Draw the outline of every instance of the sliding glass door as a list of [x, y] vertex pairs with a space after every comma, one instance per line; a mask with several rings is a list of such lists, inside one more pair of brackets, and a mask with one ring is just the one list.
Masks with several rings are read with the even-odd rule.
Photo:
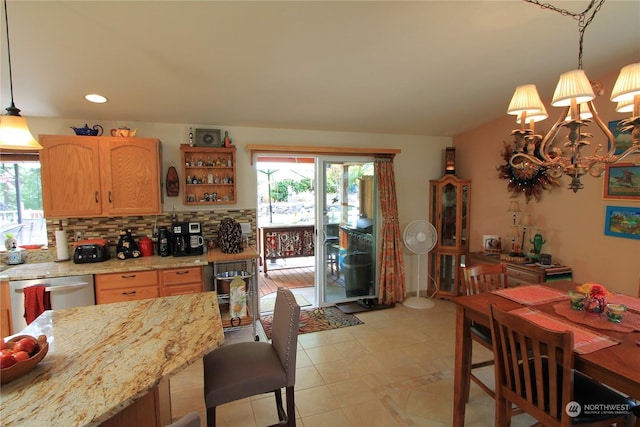
[[376, 250], [376, 216], [377, 196], [373, 158], [348, 158], [318, 157], [317, 177], [318, 187], [316, 203], [317, 207], [316, 266], [316, 280], [319, 305], [330, 305], [340, 302], [377, 297], [375, 256]]

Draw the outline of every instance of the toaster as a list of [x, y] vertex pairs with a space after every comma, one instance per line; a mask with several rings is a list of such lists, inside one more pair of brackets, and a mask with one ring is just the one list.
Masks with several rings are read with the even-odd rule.
[[90, 239], [77, 242], [74, 245], [74, 249], [73, 260], [75, 264], [102, 262], [109, 259], [108, 244], [107, 239]]

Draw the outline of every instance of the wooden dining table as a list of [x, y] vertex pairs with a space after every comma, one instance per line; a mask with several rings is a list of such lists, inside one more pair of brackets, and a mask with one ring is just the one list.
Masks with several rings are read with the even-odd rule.
[[[595, 329], [585, 325], [579, 325], [593, 331], [620, 341], [619, 344], [585, 354], [574, 351], [574, 368], [634, 399], [640, 399], [640, 331], [623, 332]], [[489, 308], [492, 303], [500, 310], [509, 311], [522, 308], [522, 304], [494, 293], [489, 292], [480, 294], [454, 298], [457, 306], [456, 317], [456, 334], [454, 388], [453, 426], [464, 426], [465, 408], [468, 397], [468, 386], [471, 367], [471, 349], [472, 345], [470, 327], [473, 321], [489, 327]], [[540, 285], [563, 291], [571, 290], [581, 284], [565, 280], [546, 283]], [[558, 315], [553, 308], [557, 301], [531, 306], [537, 310], [570, 322], [570, 320]]]

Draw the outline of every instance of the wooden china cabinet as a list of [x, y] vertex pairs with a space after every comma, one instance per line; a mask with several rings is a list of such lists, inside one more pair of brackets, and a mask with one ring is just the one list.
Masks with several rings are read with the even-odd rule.
[[[471, 181], [458, 179], [455, 175], [448, 174], [439, 179], [430, 181], [430, 221], [436, 229], [438, 234], [438, 242], [430, 253], [429, 264], [429, 274], [436, 281], [438, 288], [438, 297], [456, 296], [460, 294], [460, 278], [459, 267], [465, 264], [469, 249], [469, 221], [471, 186]], [[432, 282], [430, 292], [434, 291]]]

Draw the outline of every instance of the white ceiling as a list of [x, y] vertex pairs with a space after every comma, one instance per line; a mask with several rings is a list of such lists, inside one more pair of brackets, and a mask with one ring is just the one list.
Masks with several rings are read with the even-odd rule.
[[[15, 103], [25, 116], [285, 128], [442, 136], [452, 136], [504, 115], [516, 84], [536, 83], [543, 99], [550, 99], [560, 73], [577, 68], [578, 24], [573, 18], [518, 0], [496, 1], [322, 1], [256, 2], [234, 1], [8, 1], [8, 7]], [[640, 1], [608, 0], [585, 32], [583, 66], [592, 80], [640, 59]], [[3, 19], [1, 108], [10, 104]], [[82, 95], [95, 91], [110, 98], [104, 105], [88, 104]], [[577, 12], [586, 8], [587, 1], [553, 2], [555, 6]], [[607, 99], [612, 88], [604, 88]]]

